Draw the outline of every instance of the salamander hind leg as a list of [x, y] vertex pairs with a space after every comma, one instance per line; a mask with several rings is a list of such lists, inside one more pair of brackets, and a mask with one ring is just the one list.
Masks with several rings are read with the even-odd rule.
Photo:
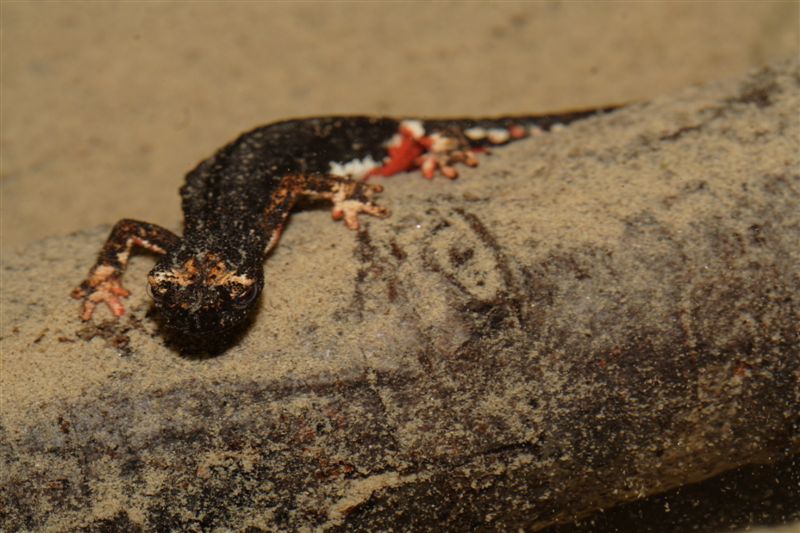
[[403, 120], [400, 124], [396, 135], [386, 144], [387, 156], [382, 165], [367, 172], [365, 178], [373, 176], [391, 176], [395, 174], [419, 168], [425, 178], [432, 179], [437, 172], [450, 179], [455, 179], [458, 175], [455, 164], [465, 164], [471, 167], [478, 166], [478, 159], [468, 140], [458, 128], [453, 126], [433, 129], [427, 127], [424, 122], [416, 120]]
[[168, 230], [156, 225], [128, 219], [124, 219], [117, 222], [100, 252], [94, 266], [90, 269], [88, 277], [71, 293], [72, 297], [83, 300], [81, 315], [82, 320], [89, 320], [98, 304], [105, 303], [116, 317], [124, 315], [124, 307], [119, 298], [129, 296], [129, 291], [122, 286], [121, 279], [133, 248], [138, 247], [162, 255], [172, 249], [180, 242], [180, 238]]
[[382, 192], [382, 186], [361, 181], [324, 174], [312, 174], [308, 175], [294, 175], [283, 177], [283, 186], [290, 191], [293, 196], [303, 196], [327, 199], [333, 203], [332, 216], [335, 220], [344, 220], [345, 225], [350, 229], [355, 230], [359, 229], [358, 214], [363, 213], [379, 217], [389, 216], [388, 209], [373, 202], [372, 198], [374, 194]]

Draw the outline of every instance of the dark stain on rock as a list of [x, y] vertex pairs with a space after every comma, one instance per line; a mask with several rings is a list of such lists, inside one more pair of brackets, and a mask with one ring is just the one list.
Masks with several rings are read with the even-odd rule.
[[36, 338], [34, 339], [33, 344], [37, 344], [41, 342], [48, 332], [50, 328], [44, 328]]
[[769, 231], [769, 223], [764, 224], [752, 224], [748, 229], [749, 238], [750, 242], [755, 246], [762, 246], [767, 243], [767, 238], [764, 233]]
[[774, 97], [781, 92], [780, 87], [775, 80], [766, 77], [766, 71], [763, 79], [758, 79], [753, 83], [749, 83], [743, 86], [740, 95], [727, 101], [731, 103], [752, 104], [760, 109], [763, 109], [773, 105]]
[[402, 285], [397, 273], [398, 266], [407, 258], [407, 254], [397, 242], [395, 238], [391, 238], [385, 247], [389, 254], [384, 253], [381, 248], [373, 243], [367, 227], [358, 233], [355, 255], [360, 264], [356, 272], [352, 300], [350, 306], [355, 312], [359, 319], [363, 319], [367, 291], [370, 278], [380, 281], [385, 284], [385, 293], [388, 303], [395, 303], [399, 300], [404, 301]]
[[457, 289], [460, 293], [468, 294], [467, 288], [459, 281], [455, 275], [442, 267], [442, 266], [436, 258], [436, 253], [431, 249], [429, 241], [425, 241], [423, 251], [421, 258], [423, 268], [427, 271], [441, 275], [448, 283]]
[[429, 230], [430, 234], [434, 235], [438, 233], [442, 230], [451, 226], [449, 221], [445, 219], [440, 219], [437, 223], [433, 225], [433, 227]]
[[404, 261], [407, 257], [407, 253], [403, 249], [398, 243], [396, 239], [393, 237], [389, 239], [389, 245], [390, 251], [393, 257], [399, 261]]
[[450, 260], [452, 266], [457, 268], [463, 265], [471, 259], [474, 255], [474, 250], [468, 247], [464, 248], [459, 247], [454, 245], [450, 247], [448, 253]]
[[355, 256], [360, 265], [355, 274], [352, 302], [352, 307], [359, 319], [363, 319], [364, 303], [364, 299], [363, 284], [366, 280], [376, 252], [375, 248], [372, 244], [368, 228], [365, 228], [357, 232], [357, 244], [355, 250]]
[[697, 125], [687, 126], [681, 127], [670, 133], [665, 135], [660, 136], [658, 139], [661, 141], [674, 141], [679, 139], [689, 133], [701, 131], [706, 124], [701, 125]]
[[512, 286], [514, 282], [513, 275], [509, 266], [509, 261], [495, 237], [483, 223], [478, 216], [461, 208], [454, 208], [454, 211], [460, 215], [469, 225], [472, 230], [485, 245], [492, 251], [495, 258], [497, 269], [507, 287]]

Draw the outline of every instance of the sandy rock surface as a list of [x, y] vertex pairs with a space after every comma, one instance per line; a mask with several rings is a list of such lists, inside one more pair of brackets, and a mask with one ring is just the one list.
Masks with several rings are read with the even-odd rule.
[[126, 279], [133, 291], [127, 316], [117, 323], [101, 312], [92, 324], [81, 324], [68, 290], [83, 277], [108, 228], [41, 241], [5, 258], [3, 273], [1, 497], [3, 528], [69, 530], [111, 524], [129, 529], [209, 528], [395, 530], [447, 526], [453, 530], [539, 528], [751, 463], [779, 461], [800, 450], [800, 330], [800, 158], [798, 154], [800, 73], [797, 63], [780, 63], [739, 80], [688, 90], [501, 149], [454, 182], [405, 176], [387, 181], [382, 201], [394, 210], [391, 219], [369, 221], [362, 233], [350, 233], [321, 210], [297, 213], [265, 269], [269, 285], [251, 330], [218, 358], [183, 357], [161, 335], [141, 287], [152, 259], [134, 258]]

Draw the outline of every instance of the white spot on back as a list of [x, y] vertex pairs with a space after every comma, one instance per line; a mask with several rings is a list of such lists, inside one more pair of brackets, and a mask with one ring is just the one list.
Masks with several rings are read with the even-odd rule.
[[493, 128], [488, 130], [487, 134], [489, 141], [493, 144], [502, 144], [506, 142], [510, 139], [510, 134], [507, 129], [497, 128]]
[[330, 169], [329, 173], [334, 176], [357, 179], [361, 179], [371, 170], [380, 165], [373, 159], [371, 155], [361, 159], [356, 159], [346, 162], [329, 162]]
[[484, 139], [487, 135], [487, 130], [481, 127], [474, 127], [465, 130], [464, 132], [465, 136], [471, 140], [477, 141]]
[[414, 139], [418, 139], [422, 138], [425, 134], [425, 130], [423, 126], [421, 121], [417, 120], [403, 120], [400, 124], [400, 129], [404, 129], [409, 132]]

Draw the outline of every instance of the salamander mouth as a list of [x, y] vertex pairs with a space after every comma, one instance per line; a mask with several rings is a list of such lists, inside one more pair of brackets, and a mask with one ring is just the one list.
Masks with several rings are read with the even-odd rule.
[[157, 310], [165, 326], [169, 329], [196, 336], [212, 336], [224, 333], [235, 329], [245, 322], [252, 313], [252, 309], [232, 310], [221, 312], [214, 308], [188, 310], [163, 307], [156, 305]]
[[155, 316], [169, 345], [177, 350], [183, 355], [197, 357], [215, 356], [221, 354], [238, 341], [252, 325], [256, 314], [253, 309], [245, 309], [224, 313], [224, 320], [216, 310], [200, 310], [190, 313], [154, 305]]

